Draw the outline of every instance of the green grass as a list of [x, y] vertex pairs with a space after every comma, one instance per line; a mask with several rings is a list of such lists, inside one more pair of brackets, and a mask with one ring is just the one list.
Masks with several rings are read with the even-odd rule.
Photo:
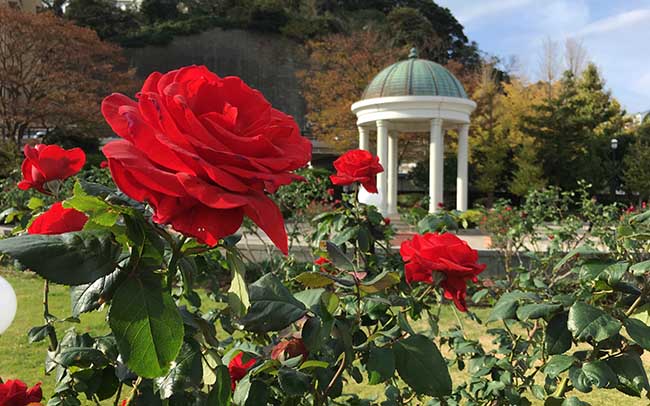
[[[9, 281], [15, 289], [18, 299], [18, 313], [10, 329], [0, 336], [0, 376], [4, 379], [19, 378], [31, 385], [37, 382], [43, 382], [43, 390], [47, 399], [54, 389], [54, 376], [45, 376], [43, 364], [47, 346], [46, 342], [30, 344], [27, 338], [27, 333], [31, 327], [43, 324], [42, 296], [43, 280], [33, 275], [16, 272], [0, 271], [0, 275]], [[648, 405], [648, 401], [643, 401], [612, 390], [602, 390], [587, 394], [579, 394], [580, 398], [594, 405], [623, 405], [627, 406]], [[106, 311], [82, 315], [81, 324], [63, 323], [57, 329], [62, 333], [65, 329], [74, 328], [80, 332], [90, 332], [94, 335], [106, 332], [108, 328], [105, 321]], [[50, 312], [63, 319], [70, 314], [70, 301], [67, 287], [52, 286], [50, 296]], [[357, 393], [359, 396], [383, 398], [383, 385], [373, 386], [355, 383], [349, 378], [345, 393]], [[464, 327], [468, 338], [479, 340], [486, 346], [490, 346], [491, 337], [485, 333], [485, 327], [472, 321], [467, 318], [463, 318]], [[445, 306], [441, 318], [440, 330], [448, 329], [457, 324], [454, 314], [449, 306]], [[460, 371], [452, 370], [453, 382], [461, 382], [466, 376]], [[477, 314], [483, 319], [487, 319], [488, 309], [478, 309]], [[96, 405], [95, 402], [81, 402], [85, 406]], [[644, 356], [645, 365], [650, 365], [650, 359]], [[423, 324], [415, 323], [415, 328], [424, 328]], [[112, 405], [112, 402], [105, 401], [102, 406]], [[543, 402], [533, 402], [537, 406], [541, 406]]]

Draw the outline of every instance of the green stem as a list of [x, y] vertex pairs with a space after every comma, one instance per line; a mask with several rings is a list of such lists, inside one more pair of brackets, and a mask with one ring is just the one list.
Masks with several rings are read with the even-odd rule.
[[178, 262], [182, 256], [182, 247], [184, 244], [186, 238], [182, 238], [181, 240], [176, 243], [172, 245], [172, 255], [169, 262], [168, 266], [167, 275], [167, 290], [171, 293], [173, 285], [174, 276], [175, 276], [177, 272]]
[[55, 329], [52, 325], [50, 320], [51, 316], [49, 312], [49, 281], [45, 280], [44, 285], [43, 294], [44, 319], [48, 327], [48, 337], [50, 342], [49, 349], [51, 351], [55, 351], [58, 347], [58, 341]]

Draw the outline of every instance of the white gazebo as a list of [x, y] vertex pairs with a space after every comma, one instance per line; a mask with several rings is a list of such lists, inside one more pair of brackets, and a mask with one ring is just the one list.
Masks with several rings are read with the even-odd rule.
[[470, 115], [477, 105], [467, 97], [460, 82], [444, 67], [434, 62], [418, 58], [417, 51], [412, 49], [408, 59], [394, 64], [381, 71], [369, 84], [363, 94], [362, 99], [351, 106], [352, 112], [356, 114], [359, 133], [359, 149], [370, 150], [370, 132], [376, 130], [377, 145], [376, 152], [385, 171], [377, 176], [379, 195], [369, 195], [363, 188], [358, 198], [365, 203], [376, 205], [383, 215], [394, 217], [397, 213], [398, 149], [400, 132], [429, 132], [429, 192], [430, 196], [429, 213], [438, 210], [438, 204], [443, 202], [444, 132], [454, 128], [458, 133], [458, 153], [456, 209], [462, 211], [468, 210], [468, 138]]

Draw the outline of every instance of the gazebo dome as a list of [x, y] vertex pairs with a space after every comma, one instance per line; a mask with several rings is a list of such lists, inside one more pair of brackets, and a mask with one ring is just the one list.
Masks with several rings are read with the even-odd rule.
[[382, 97], [403, 96], [441, 96], [468, 99], [461, 83], [454, 75], [441, 65], [431, 61], [418, 58], [417, 52], [415, 48], [411, 51], [408, 59], [393, 64], [382, 70], [369, 84], [362, 95], [362, 100]]

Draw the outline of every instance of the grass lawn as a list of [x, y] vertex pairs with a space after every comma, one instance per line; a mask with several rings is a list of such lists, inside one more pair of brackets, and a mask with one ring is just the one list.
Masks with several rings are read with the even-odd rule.
[[[13, 325], [0, 338], [0, 376], [4, 379], [19, 378], [31, 385], [41, 380], [46, 398], [51, 394], [54, 388], [54, 377], [44, 375], [43, 364], [47, 346], [45, 342], [30, 344], [27, 338], [27, 332], [31, 327], [42, 324], [42, 279], [32, 275], [15, 272], [0, 271], [0, 275], [9, 281], [15, 289], [18, 299], [18, 313]], [[624, 404], [626, 406], [649, 405], [650, 403], [612, 390], [601, 390], [591, 394], [579, 394], [579, 397], [595, 406], [602, 405]], [[82, 316], [81, 324], [66, 323], [58, 328], [61, 333], [66, 329], [73, 327], [82, 332], [91, 332], [95, 335], [106, 332], [108, 328], [105, 322], [106, 312], [96, 312]], [[70, 301], [67, 288], [60, 286], [52, 286], [50, 296], [50, 311], [62, 319], [70, 314]], [[345, 392], [381, 399], [383, 394], [383, 385], [372, 386], [361, 384], [355, 384], [351, 378]], [[485, 327], [466, 318], [464, 322], [467, 336], [473, 339], [477, 339], [489, 346], [490, 337], [485, 333]], [[443, 312], [441, 330], [451, 327], [457, 323], [451, 309], [447, 306]], [[454, 383], [464, 380], [464, 374], [459, 371], [451, 371]], [[481, 318], [486, 318], [488, 310], [481, 309], [477, 312]], [[93, 402], [81, 402], [85, 406], [97, 405]], [[536, 402], [533, 404], [541, 406], [543, 402]], [[644, 356], [647, 366], [650, 360]], [[103, 405], [108, 406], [111, 402], [104, 402]], [[571, 394], [578, 395], [573, 390]]]

